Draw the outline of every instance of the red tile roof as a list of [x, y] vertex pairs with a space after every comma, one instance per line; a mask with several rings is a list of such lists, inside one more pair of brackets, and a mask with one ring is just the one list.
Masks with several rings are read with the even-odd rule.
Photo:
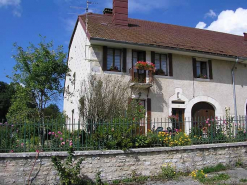
[[[133, 19], [128, 19], [129, 23], [129, 27], [115, 26], [112, 22], [112, 16], [106, 15], [96, 14], [90, 13], [88, 16], [88, 31], [90, 35], [90, 39], [100, 39], [130, 43], [144, 45], [155, 46], [169, 48], [174, 48], [178, 49], [208, 53], [219, 55], [236, 57], [247, 57], [247, 41], [244, 41], [244, 37], [240, 36], [217, 32], [193, 28], [161, 23], [147, 21], [143, 20]], [[85, 15], [82, 15], [78, 18], [85, 23]]]

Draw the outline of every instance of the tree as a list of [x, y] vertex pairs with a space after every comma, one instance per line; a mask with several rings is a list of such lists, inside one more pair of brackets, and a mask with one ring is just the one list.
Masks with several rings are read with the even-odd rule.
[[11, 106], [11, 99], [15, 92], [14, 86], [13, 82], [12, 84], [8, 84], [4, 82], [0, 81], [0, 122], [2, 121], [6, 121], [6, 116], [10, 106]]
[[21, 47], [16, 44], [14, 44], [17, 50], [17, 54], [12, 57], [16, 60], [16, 64], [14, 67], [14, 73], [12, 77], [13, 81], [22, 84], [25, 88], [25, 93], [29, 93], [28, 97], [32, 96], [35, 101], [35, 108], [37, 112], [38, 117], [44, 122], [44, 110], [47, 104], [57, 98], [63, 91], [63, 86], [62, 82], [65, 78], [66, 75], [69, 70], [65, 60], [66, 58], [66, 53], [63, 52], [63, 47], [59, 46], [55, 51], [53, 48], [53, 42], [46, 43], [44, 38], [41, 37], [42, 41], [36, 46], [30, 43], [30, 46], [25, 50]]
[[11, 101], [11, 105], [6, 116], [8, 120], [8, 121], [13, 122], [11, 121], [18, 122], [23, 121], [23, 120], [27, 121], [31, 119], [35, 119], [38, 115], [38, 113], [36, 107], [36, 100], [31, 90], [26, 87], [23, 87], [23, 86], [19, 84], [15, 84], [14, 89], [15, 87], [15, 93], [12, 97]]
[[[131, 91], [128, 80], [124, 78], [124, 76], [119, 77], [108, 75], [103, 76], [95, 75], [91, 75], [88, 81], [85, 82], [82, 91], [81, 89], [82, 94], [79, 102], [80, 106], [79, 107], [80, 113], [84, 121], [98, 122], [107, 121], [111, 121], [115, 119], [119, 119], [123, 118], [123, 120], [127, 121], [131, 121], [133, 120], [138, 121], [145, 117], [145, 110], [143, 106], [140, 106], [140, 101], [131, 101]], [[125, 119], [127, 117], [129, 119]]]
[[61, 113], [57, 105], [55, 104], [50, 104], [49, 106], [44, 109], [44, 113], [46, 120], [47, 118], [50, 119], [55, 119], [60, 118], [58, 117], [62, 114]]

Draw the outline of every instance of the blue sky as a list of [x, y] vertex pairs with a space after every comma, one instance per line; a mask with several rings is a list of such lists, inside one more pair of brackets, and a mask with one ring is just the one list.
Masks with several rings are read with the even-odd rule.
[[[70, 6], [86, 7], [86, 0], [0, 0], [0, 74], [0, 81], [11, 82], [5, 75], [11, 75], [12, 69], [16, 62], [11, 57], [15, 52], [13, 46], [14, 42], [24, 47], [28, 46], [29, 42], [36, 43], [40, 42], [39, 34], [47, 37], [47, 41], [53, 40], [55, 45], [63, 45], [66, 53], [68, 50], [68, 45], [78, 13], [79, 14], [85, 13], [83, 9], [78, 9], [70, 8]], [[247, 32], [247, 0], [159, 0], [129, 0], [129, 17], [184, 26], [201, 28], [241, 35], [243, 32]], [[101, 13], [105, 7], [112, 8], [112, 0], [94, 0], [97, 4], [90, 6], [90, 10], [96, 13]], [[62, 108], [62, 100], [56, 103]]]

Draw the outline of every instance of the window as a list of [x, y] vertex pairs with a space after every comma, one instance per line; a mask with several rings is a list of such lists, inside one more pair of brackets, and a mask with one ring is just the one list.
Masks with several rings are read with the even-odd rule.
[[[146, 52], [144, 51], [133, 51], [132, 56], [132, 67], [134, 67], [137, 62], [140, 61], [146, 61]], [[140, 70], [134, 69], [134, 79], [138, 81], [140, 83], [146, 83], [146, 71], [144, 70]]]
[[146, 55], [145, 57], [146, 53], [145, 51], [133, 51], [132, 58], [132, 66], [136, 66], [134, 65], [139, 61], [146, 61]]
[[107, 70], [112, 71], [121, 71], [121, 49], [114, 49], [108, 48], [107, 51]]
[[209, 79], [213, 79], [213, 68], [212, 61], [210, 60], [197, 61], [197, 59], [196, 58], [192, 58], [193, 68], [193, 74], [194, 78], [200, 78]]
[[161, 54], [155, 53], [155, 63], [156, 71], [156, 75], [163, 75], [167, 76], [168, 74], [167, 58], [167, 55], [163, 54]]
[[207, 64], [207, 62], [203, 62], [197, 61], [196, 64], [196, 72], [197, 78], [208, 78], [207, 71], [207, 67], [208, 69]]

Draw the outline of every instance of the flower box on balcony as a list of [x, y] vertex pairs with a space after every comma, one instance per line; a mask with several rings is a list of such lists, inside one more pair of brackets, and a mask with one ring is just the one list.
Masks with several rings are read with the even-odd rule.
[[138, 61], [135, 65], [136, 69], [145, 70], [147, 70], [155, 72], [155, 65], [153, 63], [149, 62]]

